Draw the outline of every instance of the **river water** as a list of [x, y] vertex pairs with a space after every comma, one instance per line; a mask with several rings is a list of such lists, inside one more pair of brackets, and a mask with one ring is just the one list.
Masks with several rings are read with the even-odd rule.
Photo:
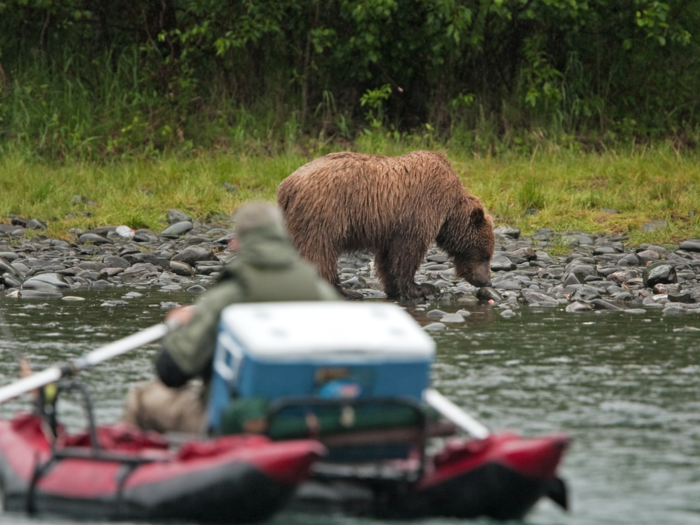
[[[556, 431], [565, 431], [574, 439], [561, 470], [569, 485], [572, 511], [564, 513], [548, 501], [542, 500], [525, 521], [532, 524], [700, 524], [700, 332], [687, 329], [700, 326], [700, 315], [664, 317], [657, 310], [638, 315], [615, 312], [568, 314], [562, 310], [521, 308], [516, 317], [505, 319], [489, 306], [473, 307], [467, 322], [433, 334], [438, 348], [433, 374], [433, 385], [494, 430], [514, 430], [528, 437]], [[79, 293], [86, 301], [20, 301], [0, 296], [0, 308], [16, 340], [9, 343], [2, 338], [0, 358], [0, 385], [14, 381], [19, 376], [14, 351], [28, 357], [36, 369], [73, 358], [163, 320], [163, 302], [191, 303], [190, 294], [142, 290], [144, 296], [117, 307], [101, 306], [105, 301], [119, 299], [129, 289], [123, 288], [96, 293]], [[153, 344], [117, 358], [81, 375], [91, 390], [98, 422], [112, 422], [120, 417], [124, 395], [133, 383], [152, 377], [151, 361], [157, 349]], [[274, 524], [376, 524], [370, 520], [282, 513], [273, 520]], [[75, 429], [83, 422], [78, 401], [67, 400], [61, 407], [64, 422]], [[26, 397], [0, 406], [1, 418], [30, 406]], [[0, 513], [2, 522], [43, 523], [47, 521]], [[417, 307], [408, 309], [421, 324], [428, 324], [424, 310]], [[443, 525], [459, 523], [453, 520], [432, 519], [418, 524]], [[439, 305], [442, 310], [451, 310], [449, 305]]]

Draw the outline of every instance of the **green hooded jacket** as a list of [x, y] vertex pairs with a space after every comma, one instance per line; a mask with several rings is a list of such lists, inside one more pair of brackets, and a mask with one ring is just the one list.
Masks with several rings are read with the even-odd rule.
[[319, 277], [314, 267], [301, 260], [281, 224], [270, 223], [248, 230], [241, 238], [236, 258], [223, 271], [218, 282], [197, 301], [195, 311], [189, 322], [167, 335], [163, 341], [164, 346], [182, 372], [190, 376], [202, 376], [207, 380], [210, 374], [219, 328], [220, 314], [225, 307], [235, 303], [283, 301], [341, 300], [340, 296], [327, 282]]

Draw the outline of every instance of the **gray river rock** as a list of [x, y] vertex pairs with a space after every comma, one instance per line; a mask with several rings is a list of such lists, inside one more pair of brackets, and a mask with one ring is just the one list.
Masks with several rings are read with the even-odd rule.
[[193, 229], [193, 223], [187, 220], [184, 221], [176, 222], [161, 232], [161, 235], [181, 235]]
[[[498, 227], [496, 231], [496, 250], [491, 264], [493, 288], [478, 289], [456, 276], [450, 256], [434, 246], [430, 248], [415, 278], [430, 294], [428, 298], [439, 303], [469, 306], [484, 303], [515, 312], [521, 306], [561, 308], [576, 302], [568, 311], [586, 309], [594, 311], [639, 308], [663, 308], [669, 302], [677, 312], [694, 313], [700, 303], [700, 240], [690, 239], [677, 246], [628, 245], [624, 236], [569, 232], [561, 233], [542, 228], [529, 237], [507, 227]], [[63, 290], [105, 290], [113, 287], [148, 288], [156, 286], [163, 291], [189, 290], [193, 296], [209, 288], [228, 262], [234, 258], [226, 243], [232, 232], [227, 223], [204, 224], [177, 210], [170, 210], [167, 221], [174, 223], [160, 234], [144, 229], [136, 230], [132, 239], [116, 234], [117, 226], [100, 227], [86, 232], [75, 230], [73, 240], [51, 239], [39, 233], [28, 239], [15, 237], [16, 228], [26, 226], [26, 222], [0, 228], [0, 286], [8, 292], [21, 289], [27, 298], [39, 292], [60, 295]], [[385, 295], [376, 274], [372, 254], [360, 254], [340, 256], [338, 266], [343, 286], [357, 290], [367, 299], [383, 299]], [[547, 252], [550, 244], [564, 238], [572, 238], [572, 247], [569, 254], [554, 256]]]

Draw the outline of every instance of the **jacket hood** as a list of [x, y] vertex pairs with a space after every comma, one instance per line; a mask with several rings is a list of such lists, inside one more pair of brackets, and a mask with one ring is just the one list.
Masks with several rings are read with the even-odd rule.
[[256, 227], [247, 231], [239, 240], [239, 246], [237, 257], [241, 262], [262, 268], [286, 266], [300, 259], [283, 225], [273, 222]]

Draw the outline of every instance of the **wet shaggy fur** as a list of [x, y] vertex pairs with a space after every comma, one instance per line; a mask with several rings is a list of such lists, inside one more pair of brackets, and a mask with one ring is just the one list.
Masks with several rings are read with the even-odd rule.
[[284, 214], [288, 230], [302, 257], [316, 265], [321, 276], [340, 289], [336, 266], [338, 256], [344, 252], [371, 250], [375, 255], [375, 267], [389, 297], [418, 297], [428, 292], [414, 283], [414, 276], [433, 241], [453, 257], [456, 275], [478, 286], [490, 285], [490, 264], [495, 242], [492, 223], [479, 199], [467, 193], [458, 177], [444, 156], [426, 151], [417, 151], [398, 157], [375, 156], [349, 152], [333, 153], [317, 159], [301, 167], [282, 182], [277, 191], [277, 200]]

